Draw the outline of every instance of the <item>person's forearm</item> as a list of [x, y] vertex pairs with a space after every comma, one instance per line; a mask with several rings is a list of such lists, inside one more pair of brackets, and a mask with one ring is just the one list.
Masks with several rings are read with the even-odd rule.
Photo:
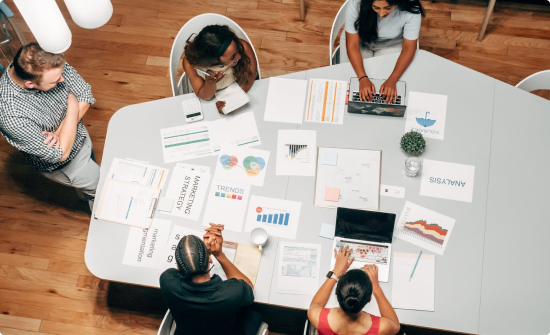
[[214, 96], [216, 92], [216, 83], [211, 83], [207, 81], [204, 82], [204, 83], [196, 93], [197, 97], [203, 100], [211, 100]]
[[67, 109], [66, 115], [63, 121], [61, 130], [59, 134], [60, 146], [62, 150], [62, 156], [60, 161], [65, 161], [69, 156], [73, 146], [76, 135], [77, 125], [79, 121], [79, 112], [78, 105], [69, 105]]
[[393, 308], [385, 296], [379, 284], [375, 284], [373, 287], [373, 294], [377, 301], [381, 316], [386, 318], [399, 324], [399, 321], [394, 309]]
[[319, 289], [313, 298], [311, 303], [310, 306], [316, 304], [321, 306], [325, 306], [329, 299], [334, 286], [337, 282], [336, 280], [329, 278], [327, 278], [323, 284]]
[[416, 49], [411, 49], [413, 50], [402, 50], [392, 73], [388, 79], [392, 79], [396, 81], [398, 81], [401, 76], [409, 66], [414, 58], [415, 53]]
[[346, 45], [347, 48], [348, 58], [357, 76], [357, 78], [360, 78], [366, 75], [366, 71], [365, 70], [362, 56], [358, 45], [357, 47], [351, 46], [347, 47]]
[[[78, 121], [80, 121], [86, 113], [90, 106], [90, 104], [86, 102], [79, 102], [79, 112]], [[60, 134], [63, 127], [64, 121], [65, 120], [63, 120], [55, 132], [55, 133], [59, 135]]]
[[216, 258], [222, 267], [223, 270], [225, 274], [228, 279], [234, 278], [243, 280], [253, 288], [255, 287], [253, 285], [249, 278], [244, 275], [225, 255], [226, 254], [221, 253], [220, 255], [216, 256]]

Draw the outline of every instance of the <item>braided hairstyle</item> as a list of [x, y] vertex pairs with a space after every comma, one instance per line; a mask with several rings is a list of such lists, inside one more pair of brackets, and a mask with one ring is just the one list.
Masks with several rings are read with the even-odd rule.
[[178, 265], [180, 274], [185, 278], [191, 278], [197, 275], [208, 273], [209, 258], [209, 254], [205, 244], [200, 238], [194, 235], [185, 235], [179, 242], [175, 251], [175, 256], [177, 264]]
[[190, 64], [195, 67], [209, 67], [221, 64], [220, 58], [223, 54], [219, 55], [219, 51], [227, 38], [231, 38], [237, 45], [237, 49], [241, 56], [239, 62], [233, 67], [235, 79], [238, 84], [243, 84], [249, 81], [253, 74], [252, 70], [250, 70], [250, 59], [246, 53], [242, 42], [235, 32], [226, 25], [209, 25], [202, 29], [199, 33], [193, 40], [187, 41], [184, 51], [185, 57]]
[[373, 287], [369, 277], [364, 271], [357, 269], [349, 271], [339, 278], [336, 290], [337, 299], [341, 308], [351, 319], [355, 320], [358, 318], [359, 314], [358, 314], [371, 299], [372, 291]]

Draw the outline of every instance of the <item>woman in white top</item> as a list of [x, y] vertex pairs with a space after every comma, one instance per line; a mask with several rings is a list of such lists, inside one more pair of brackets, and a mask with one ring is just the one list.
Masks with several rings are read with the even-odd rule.
[[[253, 49], [247, 41], [240, 39], [227, 25], [211, 25], [205, 27], [194, 39], [187, 42], [184, 51], [183, 67], [189, 79], [195, 93], [200, 99], [207, 100], [212, 99], [217, 91], [224, 89], [236, 81], [244, 91], [248, 92], [252, 86], [257, 75], [257, 64]], [[222, 109], [226, 103], [222, 101], [217, 101], [216, 106], [220, 114], [223, 114]], [[204, 72], [210, 74], [205, 76]]]
[[363, 58], [401, 52], [393, 72], [380, 88], [379, 94], [386, 98], [386, 103], [393, 102], [397, 96], [396, 85], [397, 81], [413, 60], [417, 45], [422, 16], [424, 16], [424, 11], [419, 0], [351, 0], [347, 7], [345, 25], [345, 32], [340, 39], [340, 62], [350, 61], [360, 82], [359, 95], [363, 101], [371, 101], [376, 91], [374, 84], [370, 81], [364, 69]]

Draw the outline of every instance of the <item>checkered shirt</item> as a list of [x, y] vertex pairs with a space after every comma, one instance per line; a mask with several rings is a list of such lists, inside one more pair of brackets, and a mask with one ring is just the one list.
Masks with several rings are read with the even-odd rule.
[[91, 87], [76, 71], [73, 67], [65, 63], [62, 74], [64, 80], [48, 91], [32, 90], [22, 88], [13, 82], [9, 74], [12, 64], [8, 67], [0, 79], [0, 133], [12, 145], [22, 152], [27, 159], [37, 170], [50, 172], [65, 165], [73, 159], [82, 147], [87, 135], [87, 131], [82, 121], [78, 122], [75, 140], [69, 156], [66, 161], [60, 162], [62, 152], [61, 148], [49, 147], [43, 143], [47, 135], [41, 135], [41, 131], [55, 132], [66, 117], [68, 94], [73, 93], [78, 101], [93, 104], [95, 100], [91, 92]]

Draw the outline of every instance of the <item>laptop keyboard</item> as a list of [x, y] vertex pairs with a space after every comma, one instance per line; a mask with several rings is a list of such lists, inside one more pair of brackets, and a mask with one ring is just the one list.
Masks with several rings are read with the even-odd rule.
[[[378, 94], [376, 94], [373, 96], [373, 100], [369, 102], [374, 103], [385, 104], [385, 99]], [[359, 93], [357, 92], [353, 92], [352, 101], [363, 102], [359, 97]], [[398, 95], [395, 102], [389, 104], [396, 105], [401, 105], [401, 97], [402, 96]]]

